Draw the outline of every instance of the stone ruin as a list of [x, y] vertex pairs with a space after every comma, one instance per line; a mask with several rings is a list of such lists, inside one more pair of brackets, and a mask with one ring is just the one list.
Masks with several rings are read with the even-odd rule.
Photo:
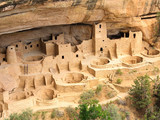
[[[55, 34], [51, 34], [47, 40], [43, 38], [39, 38], [33, 41], [29, 42], [20, 41], [12, 43], [5, 47], [0, 47], [0, 104], [0, 115], [2, 118], [13, 112], [17, 112], [24, 109], [29, 108], [36, 108], [36, 110], [41, 109], [44, 105], [46, 109], [47, 108], [51, 108], [59, 105], [58, 107], [64, 107], [63, 101], [76, 104], [78, 103], [73, 100], [77, 95], [74, 93], [80, 93], [86, 89], [92, 88], [103, 82], [116, 79], [115, 75], [117, 70], [123, 71], [124, 76], [118, 76], [125, 80], [129, 80], [145, 74], [154, 75], [153, 70], [155, 66], [160, 68], [160, 59], [159, 50], [155, 48], [150, 47], [150, 45], [144, 41], [142, 41], [142, 31], [126, 30], [121, 30], [118, 35], [113, 35], [107, 36], [107, 28], [105, 22], [99, 22], [91, 25], [92, 30], [92, 34], [91, 38], [83, 40], [77, 44], [73, 44], [66, 41], [66, 37], [65, 33]], [[132, 77], [128, 72], [132, 70], [138, 71]], [[67, 95], [65, 94], [70, 93]]]

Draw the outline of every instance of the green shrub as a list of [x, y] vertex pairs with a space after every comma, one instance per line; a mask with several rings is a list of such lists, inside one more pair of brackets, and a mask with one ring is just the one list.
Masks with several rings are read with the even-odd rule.
[[14, 113], [9, 116], [9, 120], [21, 120], [18, 114], [16, 113]]
[[113, 104], [109, 104], [106, 110], [110, 115], [111, 120], [121, 120], [121, 115], [118, 113], [119, 111], [118, 107]]
[[131, 74], [136, 73], [138, 71], [136, 70], [132, 70], [128, 73]]
[[123, 74], [121, 70], [122, 69], [118, 69], [116, 72], [117, 75], [122, 75]]
[[157, 76], [156, 79], [153, 80], [154, 85], [153, 86], [153, 95], [155, 99], [155, 105], [159, 107], [160, 107], [160, 83], [159, 76]]
[[51, 118], [54, 119], [52, 118], [56, 118], [56, 114], [57, 114], [55, 109], [54, 109], [51, 114]]
[[151, 108], [148, 108], [146, 111], [144, 116], [145, 120], [159, 120], [160, 118], [160, 112], [159, 108], [155, 107]]
[[[90, 90], [88, 91], [83, 93], [80, 98], [82, 102], [81, 101], [79, 105], [76, 109], [78, 112], [77, 117], [78, 120], [121, 120], [121, 117], [119, 113], [118, 112], [118, 108], [112, 104], [113, 105], [107, 105], [109, 106], [105, 109], [103, 108], [102, 110], [102, 106], [99, 104], [98, 103], [99, 101], [95, 99], [94, 98], [94, 91]], [[76, 120], [75, 117], [73, 117], [77, 112], [74, 112], [74, 109], [68, 108], [68, 111], [66, 108], [67, 113], [71, 119], [71, 117], [74, 118]], [[99, 86], [98, 88], [97, 86], [98, 92], [97, 92], [98, 94], [100, 90], [101, 92], [101, 86]]]
[[114, 91], [109, 91], [106, 95], [107, 98], [111, 98], [115, 97], [115, 95]]
[[77, 109], [79, 110], [79, 119], [82, 120], [104, 120], [102, 119], [107, 120], [111, 120], [110, 116], [110, 112], [102, 109], [101, 105], [99, 103], [98, 105], [98, 100], [97, 100], [91, 99], [93, 100], [89, 100], [90, 102], [80, 104]]
[[121, 117], [122, 120], [127, 120], [125, 119], [129, 120], [130, 118], [130, 112], [128, 110], [120, 108], [122, 109], [118, 110], [120, 111]]
[[101, 85], [98, 85], [95, 91], [96, 95], [97, 95], [102, 91], [102, 87], [104, 87], [100, 84]]
[[31, 120], [33, 115], [31, 110], [27, 109], [29, 110], [24, 111], [20, 114], [20, 118], [23, 120]]
[[71, 107], [67, 107], [65, 110], [70, 119], [73, 120], [78, 118], [78, 114], [75, 109]]
[[123, 83], [122, 82], [122, 79], [117, 79], [116, 83], [119, 84]]
[[133, 84], [132, 87], [129, 92], [130, 98], [134, 107], [138, 110], [142, 111], [143, 112], [145, 111], [151, 102], [151, 92], [150, 83], [149, 78], [150, 80], [149, 76], [145, 75], [145, 76], [138, 77], [134, 82], [134, 86]]
[[87, 100], [91, 99], [95, 96], [95, 92], [93, 90], [89, 90], [85, 92], [83, 92], [80, 96], [80, 101], [78, 102], [87, 102]]
[[126, 106], [127, 104], [127, 102], [126, 101], [121, 99], [117, 99], [116, 102], [119, 106], [120, 105]]
[[63, 113], [57, 109], [53, 109], [52, 114], [51, 112], [51, 116], [52, 120], [54, 118], [60, 118], [64, 116], [64, 113]]
[[31, 110], [29, 109], [26, 110], [19, 114], [18, 113], [14, 113], [9, 116], [8, 120], [31, 120], [33, 115]]
[[106, 97], [112, 98], [112, 96], [113, 98], [112, 93], [108, 92], [110, 93], [107, 93]]
[[34, 118], [34, 120], [39, 120], [39, 115], [40, 117], [41, 112], [37, 111], [39, 112], [37, 112], [33, 114]]
[[160, 71], [158, 67], [154, 67], [153, 72], [155, 74], [159, 73], [159, 71]]
[[41, 114], [42, 120], [45, 120], [46, 115], [47, 111], [42, 111]]

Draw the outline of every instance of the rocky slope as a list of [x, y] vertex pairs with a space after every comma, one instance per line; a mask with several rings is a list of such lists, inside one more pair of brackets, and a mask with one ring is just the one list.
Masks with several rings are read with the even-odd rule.
[[0, 18], [0, 35], [34, 28], [47, 26], [58, 25], [81, 23], [85, 23], [92, 24], [93, 22], [104, 21], [108, 23], [107, 25], [108, 29], [134, 28], [142, 31], [144, 36], [144, 40], [151, 42], [154, 38], [154, 33], [157, 20], [156, 19], [156, 13], [160, 11], [160, 0], [6, 0], [0, 0], [0, 11], [1, 9]]

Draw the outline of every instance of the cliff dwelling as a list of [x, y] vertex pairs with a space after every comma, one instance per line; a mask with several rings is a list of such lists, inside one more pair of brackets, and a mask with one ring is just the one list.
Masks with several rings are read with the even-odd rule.
[[[156, 22], [156, 14], [159, 9], [159, 2], [155, 1], [156, 6], [152, 5], [150, 9], [145, 7], [143, 8], [146, 13], [139, 9], [140, 7], [135, 10], [140, 11], [132, 15], [133, 8], [131, 8], [131, 13], [123, 13], [129, 9], [127, 6], [120, 16], [112, 15], [112, 11], [115, 15], [118, 10], [112, 8], [109, 12], [105, 9], [110, 9], [109, 3], [104, 0], [89, 1], [77, 0], [73, 1], [57, 0], [49, 1], [49, 3], [39, 1], [37, 4], [34, 0], [29, 2], [19, 2], [14, 5], [8, 2], [9, 7], [1, 6], [0, 21], [3, 19], [2, 25], [0, 22], [0, 119], [3, 119], [13, 113], [21, 111], [30, 107], [34, 112], [43, 110], [47, 110], [55, 108], [64, 108], [70, 106], [76, 107], [79, 103], [79, 97], [82, 92], [90, 89], [94, 89], [101, 83], [107, 87], [103, 90], [108, 92], [112, 91], [114, 97], [106, 97], [102, 95], [99, 101], [102, 103], [107, 102], [113, 99], [119, 99], [120, 94], [124, 97], [127, 96], [127, 92], [131, 88], [134, 81], [138, 76], [150, 75], [155, 77], [156, 68], [160, 68], [160, 50], [159, 37], [156, 39], [151, 39], [153, 30], [152, 27]], [[37, 5], [38, 11], [36, 11], [34, 7], [29, 7], [30, 9], [18, 7], [26, 4], [33, 5]], [[131, 5], [132, 2], [121, 2], [117, 6], [123, 4], [124, 6]], [[13, 16], [9, 19], [15, 19], [15, 24], [8, 19], [8, 16]], [[117, 84], [118, 79], [123, 80], [121, 84]], [[26, 15], [28, 19], [21, 19]], [[61, 6], [67, 9], [60, 10]], [[46, 14], [42, 9], [47, 9]], [[36, 12], [35, 16], [31, 15], [32, 13]], [[87, 14], [84, 17], [82, 12]], [[39, 17], [41, 11], [43, 14]], [[128, 16], [137, 16], [129, 18]], [[43, 8], [46, 4], [47, 8]], [[17, 11], [15, 10], [18, 5]], [[54, 13], [51, 12], [52, 9]]]
[[[13, 44], [12, 41], [1, 43], [1, 53], [0, 68], [1, 74], [2, 114], [3, 117], [3, 111], [11, 110], [9, 111], [15, 111], [30, 107], [39, 106], [39, 104], [47, 103], [54, 106], [55, 102], [51, 103], [51, 101], [59, 100], [60, 102], [64, 92], [65, 93], [76, 92], [81, 92], [87, 87], [91, 88], [95, 86], [102, 81], [98, 79], [103, 78], [108, 79], [108, 76], [112, 74], [115, 70], [121, 69], [126, 77], [122, 79], [127, 81], [131, 76], [127, 72], [133, 69], [139, 72], [136, 74], [153, 74], [151, 69], [154, 65], [159, 66], [159, 51], [150, 47], [146, 42], [142, 40], [142, 31], [120, 30], [118, 34], [114, 35], [107, 35], [107, 29], [105, 21], [99, 23], [95, 23], [92, 25], [84, 25], [78, 24], [67, 26], [56, 26], [45, 28], [40, 28], [31, 30], [7, 35], [9, 39], [14, 39], [15, 41]], [[10, 81], [14, 82], [14, 87], [13, 85], [9, 87], [7, 82], [11, 82]], [[2, 34], [1, 39], [3, 40], [7, 36]], [[22, 34], [27, 36], [21, 39]], [[6, 78], [5, 81], [3, 79], [4, 73]], [[55, 33], [49, 33], [55, 30]], [[41, 33], [42, 37], [38, 37]], [[35, 38], [31, 39], [32, 35]], [[146, 67], [151, 68], [146, 70]], [[68, 100], [72, 102], [72, 99]], [[80, 30], [84, 29], [83, 32]], [[11, 72], [7, 74], [10, 70]], [[45, 32], [45, 30], [49, 30]]]

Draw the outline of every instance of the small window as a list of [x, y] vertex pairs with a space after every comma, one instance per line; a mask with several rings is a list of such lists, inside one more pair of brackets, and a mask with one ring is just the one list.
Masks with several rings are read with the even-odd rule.
[[32, 48], [32, 45], [30, 45], [30, 48]]
[[64, 59], [64, 56], [62, 56], [62, 59]]
[[27, 46], [25, 46], [25, 49], [27, 49]]
[[39, 47], [39, 44], [37, 44], [37, 47]]
[[126, 33], [126, 38], [129, 38], [129, 32]]
[[133, 37], [136, 38], [136, 34], [133, 34]]
[[18, 48], [18, 45], [15, 46]]
[[104, 43], [104, 40], [103, 41]]
[[103, 48], [100, 48], [101, 53], [103, 50]]
[[55, 40], [57, 40], [57, 36], [55, 36]]
[[100, 30], [99, 32], [101, 32]]
[[12, 47], [11, 50], [13, 49]]
[[78, 54], [76, 54], [76, 57], [78, 57]]
[[101, 24], [100, 23], [99, 28], [101, 28]]
[[124, 37], [124, 33], [122, 32], [120, 32], [121, 37]]
[[3, 57], [3, 61], [6, 61], [5, 57], [4, 59]]

